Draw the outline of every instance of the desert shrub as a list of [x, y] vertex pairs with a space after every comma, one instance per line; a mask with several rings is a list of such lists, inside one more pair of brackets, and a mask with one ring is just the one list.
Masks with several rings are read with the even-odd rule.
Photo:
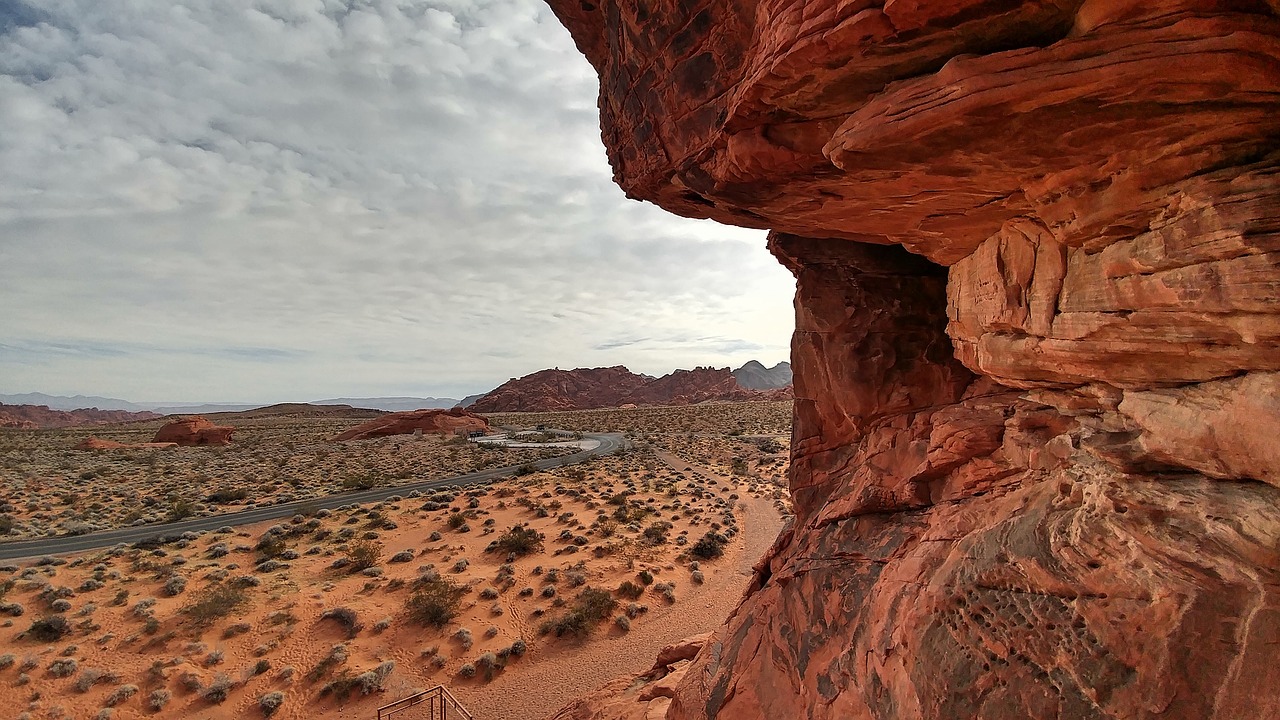
[[476, 660], [475, 664], [478, 672], [483, 673], [485, 680], [491, 680], [494, 674], [503, 667], [499, 659], [495, 653], [491, 652], [485, 652]]
[[475, 676], [477, 670], [475, 665], [471, 663], [464, 663], [459, 669], [458, 674], [465, 678], [470, 678]]
[[210, 685], [201, 692], [201, 697], [206, 701], [215, 704], [219, 704], [225, 701], [234, 685], [230, 677], [224, 674], [219, 674]]
[[153, 691], [149, 696], [147, 702], [147, 706], [154, 711], [158, 711], [162, 709], [167, 705], [171, 698], [171, 694], [169, 690], [162, 688]]
[[625, 632], [630, 630], [631, 624], [629, 618], [625, 615], [618, 615], [615, 619], [615, 623], [618, 628]]
[[696, 584], [702, 584], [705, 582], [705, 578], [704, 573], [700, 570], [695, 570], [691, 572], [691, 580]]
[[105, 671], [94, 668], [85, 668], [78, 676], [74, 686], [77, 691], [83, 693], [87, 692], [96, 684], [115, 681], [115, 676]]
[[354, 638], [364, 626], [359, 622], [357, 613], [352, 609], [345, 607], [339, 607], [324, 611], [319, 618], [322, 620], [330, 620], [334, 622], [344, 629], [348, 638]]
[[332, 669], [346, 662], [348, 657], [345, 645], [339, 644], [333, 646], [327, 655], [314, 667], [307, 673], [306, 677], [308, 681], [314, 682], [325, 676]]
[[171, 522], [175, 522], [194, 515], [195, 511], [194, 505], [190, 502], [186, 500], [179, 499], [173, 503], [166, 514], [166, 521]]
[[130, 684], [124, 684], [116, 687], [107, 697], [104, 702], [109, 707], [114, 707], [126, 701], [138, 692], [138, 686]]
[[521, 638], [513, 642], [509, 649], [510, 654], [517, 657], [522, 656], [527, 652], [527, 643]]
[[257, 661], [252, 669], [252, 675], [257, 676], [266, 673], [271, 667], [270, 661], [264, 658]]
[[633, 600], [639, 598], [644, 592], [644, 587], [627, 580], [622, 582], [616, 590], [617, 594], [625, 598]]
[[248, 602], [248, 595], [245, 589], [235, 584], [214, 583], [191, 595], [193, 600], [179, 611], [200, 626], [206, 626], [217, 620], [228, 616]]
[[511, 528], [494, 541], [495, 550], [518, 556], [523, 556], [542, 551], [544, 534], [526, 526], [518, 525]]
[[447, 523], [450, 528], [457, 530], [467, 523], [467, 518], [465, 514], [461, 512], [452, 512], [449, 517]]
[[592, 587], [586, 587], [578, 595], [571, 609], [557, 618], [546, 621], [539, 629], [544, 634], [553, 633], [558, 637], [568, 636], [580, 638], [585, 637], [599, 621], [608, 618], [618, 603], [609, 591]]
[[258, 700], [258, 705], [260, 710], [264, 716], [269, 717], [275, 713], [283, 703], [285, 698], [284, 694], [279, 691], [273, 691], [260, 696]]
[[0, 656], [0, 670], [6, 669], [14, 665], [16, 661], [15, 655], [7, 653]]
[[168, 578], [161, 589], [166, 596], [173, 597], [179, 595], [184, 591], [187, 585], [187, 580], [183, 577], [179, 575], [173, 575]]
[[375, 622], [372, 629], [376, 633], [380, 633], [388, 629], [392, 623], [392, 619], [389, 617], [385, 617]]
[[287, 550], [287, 544], [284, 536], [271, 533], [262, 536], [255, 546], [255, 550], [258, 554], [260, 560], [270, 560], [278, 557]]
[[648, 542], [655, 545], [662, 544], [667, 541], [667, 536], [672, 526], [669, 522], [659, 521], [651, 524], [644, 529], [643, 535]]
[[52, 661], [48, 667], [48, 673], [55, 678], [60, 678], [69, 677], [77, 672], [78, 668], [78, 664], [76, 660], [69, 658], [64, 659], [59, 659]]
[[247, 489], [243, 488], [227, 488], [223, 487], [216, 490], [205, 498], [207, 502], [217, 503], [221, 504], [246, 499], [249, 494]]
[[381, 543], [371, 540], [361, 540], [350, 543], [346, 555], [350, 562], [349, 568], [353, 572], [359, 572], [376, 565], [382, 556], [383, 548]]
[[706, 560], [714, 559], [723, 555], [725, 546], [730, 541], [723, 535], [713, 530], [703, 535], [689, 550], [690, 555]]
[[474, 642], [471, 631], [467, 628], [460, 628], [453, 634], [454, 638], [458, 640], [464, 650], [469, 650], [472, 646]]
[[519, 466], [514, 473], [517, 476], [523, 476], [532, 474], [538, 472], [537, 466], [531, 463], [527, 463]]
[[671, 582], [661, 582], [663, 583], [658, 583], [653, 586], [654, 591], [663, 597], [667, 602], [672, 603], [676, 602], [675, 593], [675, 584]]
[[5, 514], [0, 516], [0, 535], [7, 535], [12, 531], [16, 524], [15, 519], [9, 515]]
[[446, 578], [434, 577], [416, 582], [414, 590], [406, 602], [409, 620], [423, 626], [445, 627], [458, 613], [461, 599], [465, 593], [465, 589], [453, 581]]
[[56, 642], [71, 632], [72, 628], [70, 623], [63, 615], [52, 615], [35, 620], [27, 631], [28, 636], [36, 640], [44, 642]]

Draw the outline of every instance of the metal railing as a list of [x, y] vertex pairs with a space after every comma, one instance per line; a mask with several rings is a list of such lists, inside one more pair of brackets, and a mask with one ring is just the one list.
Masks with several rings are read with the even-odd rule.
[[423, 691], [377, 708], [377, 720], [385, 720], [404, 710], [425, 705], [427, 713], [424, 717], [428, 720], [474, 720], [474, 718], [443, 685], [439, 685], [434, 688]]

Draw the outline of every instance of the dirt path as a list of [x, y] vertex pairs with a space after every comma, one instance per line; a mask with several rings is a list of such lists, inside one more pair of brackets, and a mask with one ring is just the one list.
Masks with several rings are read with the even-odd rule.
[[731, 478], [665, 453], [659, 453], [657, 457], [678, 470], [689, 467], [729, 485], [742, 495], [739, 505], [741, 531], [727, 554], [717, 562], [721, 569], [702, 586], [692, 584], [683, 568], [665, 573], [659, 578], [677, 581], [677, 601], [673, 606], [650, 600], [650, 615], [627, 634], [611, 626], [601, 626], [593, 637], [582, 645], [536, 649], [517, 663], [524, 666], [517, 672], [511, 667], [485, 686], [462, 687], [452, 690], [478, 720], [497, 720], [549, 717], [574, 698], [587, 694], [612, 678], [649, 670], [660, 648], [674, 641], [717, 628], [737, 604], [749, 580], [752, 566], [774, 541], [783, 523], [771, 500], [751, 497]]

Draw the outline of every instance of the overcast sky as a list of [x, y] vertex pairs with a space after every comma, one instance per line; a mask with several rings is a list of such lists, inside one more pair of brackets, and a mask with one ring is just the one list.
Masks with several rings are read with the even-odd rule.
[[396, 394], [462, 396], [539, 369], [622, 364], [653, 375], [684, 367], [787, 359], [793, 278], [765, 252], [763, 233], [678, 218], [650, 205], [626, 200], [614, 184], [599, 137], [595, 74], [541, 0], [0, 0], [0, 393], [100, 394], [134, 400], [271, 401]]

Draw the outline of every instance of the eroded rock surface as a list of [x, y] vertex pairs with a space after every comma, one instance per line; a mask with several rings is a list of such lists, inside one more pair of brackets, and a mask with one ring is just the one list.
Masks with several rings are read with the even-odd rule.
[[153, 439], [152, 443], [171, 443], [181, 446], [218, 446], [230, 444], [235, 428], [228, 426], [219, 426], [200, 416], [193, 416], [179, 419], [168, 423], [159, 429]]
[[743, 718], [1254, 718], [1280, 715], [1280, 379], [1280, 3], [1245, 0], [906, 0], [548, 1], [601, 76], [601, 126], [617, 181], [628, 193], [684, 215], [771, 229], [770, 250], [797, 276], [792, 487], [797, 517], [762, 563], [744, 601], [684, 671], [663, 708], [639, 700], [648, 680], [626, 686], [634, 701], [590, 717]]

